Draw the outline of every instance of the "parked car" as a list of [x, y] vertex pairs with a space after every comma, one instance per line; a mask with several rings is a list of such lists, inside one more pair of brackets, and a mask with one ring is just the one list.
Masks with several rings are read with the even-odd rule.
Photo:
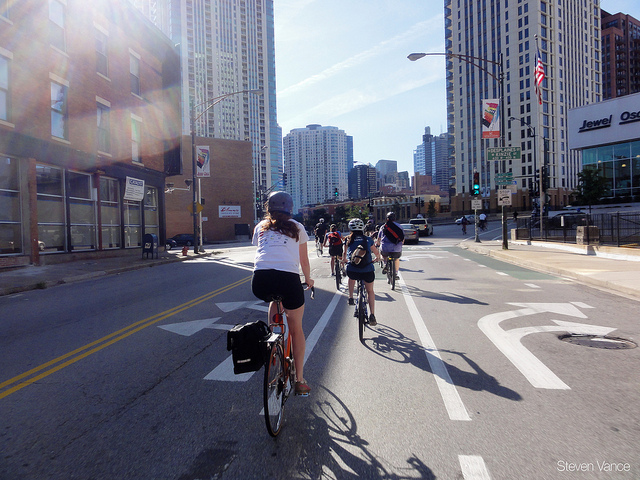
[[574, 212], [562, 212], [549, 218], [548, 225], [552, 228], [562, 228], [564, 223], [564, 228], [573, 228], [578, 225], [586, 225], [586, 214]]
[[166, 240], [166, 249], [169, 250], [172, 248], [179, 246], [191, 246], [195, 244], [194, 238], [193, 234], [178, 234]]
[[[470, 224], [474, 224], [475, 222], [475, 215], [471, 215], [471, 214], [465, 216]], [[464, 217], [461, 217], [457, 219], [456, 218], [455, 222], [458, 226], [459, 225], [462, 223], [462, 218]]]
[[433, 235], [433, 226], [429, 223], [427, 219], [423, 218], [414, 218], [410, 219], [409, 223], [413, 225], [418, 229], [419, 235], [430, 236], [428, 235]]
[[408, 224], [401, 224], [404, 234], [404, 242], [407, 243], [412, 242], [417, 244], [419, 241], [419, 232], [416, 226], [410, 223]]

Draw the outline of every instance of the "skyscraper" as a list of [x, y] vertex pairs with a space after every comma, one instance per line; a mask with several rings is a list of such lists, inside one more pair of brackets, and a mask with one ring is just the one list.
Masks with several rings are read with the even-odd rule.
[[433, 185], [439, 185], [441, 192], [448, 192], [450, 179], [451, 175], [449, 161], [449, 134], [445, 132], [437, 136], [430, 134], [430, 127], [426, 127], [423, 137], [423, 142], [417, 146], [414, 152], [414, 171], [422, 175], [431, 176]]
[[304, 205], [311, 205], [333, 200], [345, 200], [348, 195], [347, 166], [348, 162], [349, 138], [344, 131], [336, 127], [313, 124], [303, 128], [294, 129], [284, 137], [283, 145], [284, 159], [284, 170], [287, 177], [287, 183], [286, 190], [292, 195], [294, 202], [294, 212]]
[[183, 94], [182, 102], [183, 134], [190, 134], [191, 105], [195, 105], [195, 116], [199, 115], [220, 96], [234, 92], [260, 89], [263, 95], [246, 94], [232, 95], [204, 112], [194, 126], [198, 136], [251, 141], [253, 145], [254, 190], [267, 189], [281, 181], [282, 167], [281, 131], [277, 124], [273, 0], [130, 0], [172, 40], [181, 53]]
[[602, 11], [602, 38], [603, 92], [604, 99], [608, 99], [640, 92], [640, 21], [629, 15], [621, 13], [612, 14]]
[[[469, 207], [469, 187], [475, 170], [480, 173], [482, 187], [492, 207], [496, 208], [495, 174], [512, 171], [519, 192], [513, 203], [519, 209], [531, 208], [537, 171], [544, 158], [550, 167], [550, 194], [552, 206], [567, 204], [569, 194], [576, 186], [577, 174], [581, 169], [579, 156], [567, 148], [567, 109], [601, 101], [600, 10], [598, 1], [552, 3], [545, 0], [525, 0], [506, 2], [499, 0], [445, 0], [445, 35], [447, 39], [447, 53], [465, 57], [466, 61], [454, 55], [447, 58], [448, 131], [454, 138], [453, 157], [449, 160], [455, 168], [455, 189], [458, 196], [453, 206], [458, 211]], [[504, 100], [496, 113], [503, 138], [482, 139], [482, 100]], [[521, 159], [487, 162], [487, 147], [521, 146]], [[534, 84], [536, 49], [538, 46], [546, 77], [540, 85], [541, 105], [537, 99]], [[500, 65], [502, 66], [504, 90], [500, 90]]]

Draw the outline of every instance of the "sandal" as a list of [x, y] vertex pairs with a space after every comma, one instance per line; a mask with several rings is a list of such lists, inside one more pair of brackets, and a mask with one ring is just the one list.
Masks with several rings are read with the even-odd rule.
[[305, 381], [304, 380], [302, 381], [297, 381], [295, 384], [295, 395], [304, 396], [308, 396], [310, 393], [311, 389]]

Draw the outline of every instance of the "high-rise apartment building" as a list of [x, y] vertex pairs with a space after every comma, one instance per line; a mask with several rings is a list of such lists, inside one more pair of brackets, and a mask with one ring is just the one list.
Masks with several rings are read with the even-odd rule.
[[431, 176], [433, 185], [439, 185], [441, 192], [448, 192], [451, 175], [449, 160], [449, 134], [445, 133], [435, 136], [430, 133], [430, 127], [426, 127], [423, 137], [423, 142], [417, 146], [414, 152], [414, 172], [427, 176]]
[[[568, 203], [568, 195], [576, 186], [577, 174], [581, 169], [579, 156], [567, 148], [567, 114], [569, 109], [602, 100], [600, 10], [598, 0], [555, 2], [544, 0], [445, 0], [445, 34], [447, 42], [447, 73], [448, 131], [453, 137], [453, 156], [450, 160], [455, 169], [455, 189], [457, 196], [453, 204], [453, 210], [470, 209], [469, 189], [475, 171], [479, 171], [486, 205], [496, 209], [496, 173], [512, 172], [519, 192], [511, 198], [517, 209], [529, 209], [534, 198], [536, 171], [545, 157], [550, 169], [550, 200], [553, 207]], [[503, 100], [496, 112], [503, 138], [482, 139], [483, 116], [482, 101], [491, 99]], [[488, 162], [487, 147], [521, 146], [521, 159]], [[540, 86], [540, 104], [534, 87], [537, 49], [538, 47], [545, 76]], [[503, 72], [503, 92], [500, 88], [500, 64]]]
[[629, 15], [621, 13], [612, 14], [602, 11], [602, 51], [603, 85], [603, 99], [609, 99], [640, 92], [640, 21]]
[[[266, 190], [282, 180], [282, 151], [281, 130], [277, 124], [273, 0], [130, 0], [158, 26], [181, 51], [183, 94], [182, 102], [183, 134], [190, 134], [191, 105], [195, 105], [195, 116], [202, 115], [195, 124], [196, 136], [251, 141], [253, 145], [254, 191]], [[246, 90], [262, 90], [262, 96], [248, 93], [229, 96], [207, 110], [220, 96]]]
[[284, 161], [284, 171], [287, 176], [286, 190], [292, 195], [294, 203], [294, 212], [305, 205], [311, 205], [333, 200], [345, 200], [348, 195], [348, 179], [347, 172], [349, 136], [342, 130], [336, 127], [313, 124], [303, 128], [294, 129], [284, 137], [283, 143]]
[[360, 199], [369, 197], [375, 195], [377, 190], [377, 173], [375, 168], [370, 165], [357, 165], [348, 172], [349, 189], [349, 198], [354, 199]]

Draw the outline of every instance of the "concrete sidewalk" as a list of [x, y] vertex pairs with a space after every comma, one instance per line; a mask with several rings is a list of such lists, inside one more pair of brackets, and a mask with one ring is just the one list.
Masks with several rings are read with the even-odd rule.
[[79, 260], [35, 266], [20, 267], [12, 269], [0, 270], [0, 295], [7, 295], [35, 289], [43, 289], [58, 285], [76, 282], [111, 274], [117, 274], [127, 271], [157, 266], [173, 262], [187, 261], [202, 257], [220, 254], [239, 246], [248, 246], [251, 242], [237, 242], [228, 244], [205, 245], [203, 253], [195, 254], [191, 246], [187, 256], [183, 256], [181, 247], [166, 251], [159, 251], [158, 258], [142, 258], [141, 249], [136, 249], [129, 252], [121, 252], [116, 256], [108, 258], [83, 258]]
[[468, 250], [487, 255], [514, 264], [550, 274], [567, 277], [584, 284], [604, 289], [640, 300], [640, 249], [599, 246], [585, 246], [547, 242], [509, 241], [508, 250], [503, 250], [501, 241], [483, 241], [479, 244], [471, 240], [462, 242], [460, 246]]
[[[640, 249], [587, 246], [546, 242], [509, 242], [509, 250], [503, 250], [501, 241], [483, 241], [479, 243], [467, 240], [460, 243], [461, 247], [511, 263], [547, 273], [568, 277], [582, 283], [606, 289], [640, 300]], [[182, 255], [182, 248], [159, 252], [158, 258], [141, 258], [140, 249], [134, 250], [128, 254], [109, 258], [84, 259], [70, 262], [38, 266], [21, 267], [11, 270], [0, 270], [0, 295], [7, 295], [24, 291], [80, 281], [105, 275], [119, 273], [130, 270], [153, 267], [171, 262], [192, 260], [197, 257], [227, 253], [240, 246], [249, 246], [251, 242], [238, 242], [230, 244], [205, 245], [205, 252], [197, 255], [191, 249], [186, 257]]]

